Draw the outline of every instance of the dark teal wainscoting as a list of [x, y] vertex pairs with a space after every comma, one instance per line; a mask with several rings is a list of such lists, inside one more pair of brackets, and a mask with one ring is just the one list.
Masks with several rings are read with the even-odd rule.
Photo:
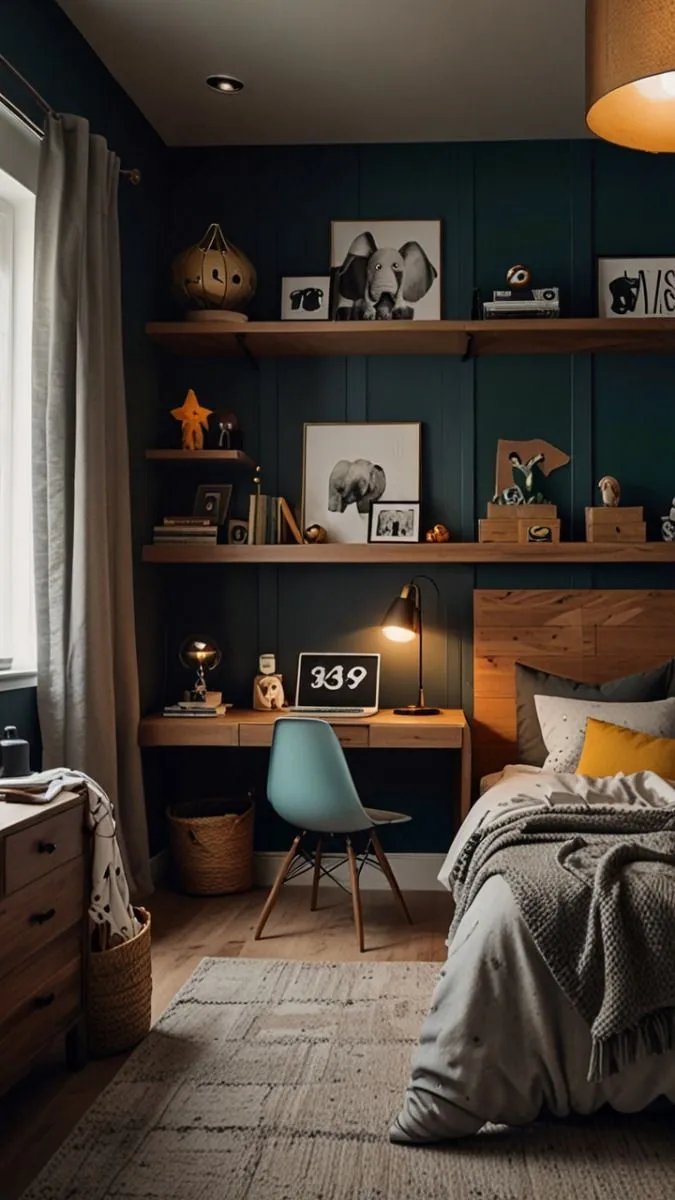
[[[502, 284], [507, 266], [522, 260], [532, 268], [536, 283], [560, 285], [568, 315], [594, 314], [595, 254], [674, 253], [672, 213], [675, 196], [675, 162], [590, 143], [547, 142], [464, 145], [254, 148], [173, 151], [168, 262], [214, 220], [253, 258], [260, 282], [251, 317], [278, 319], [281, 275], [328, 273], [330, 218], [442, 218], [444, 317], [469, 317], [473, 282], [486, 292]], [[246, 450], [263, 464], [265, 490], [300, 501], [303, 421], [423, 421], [423, 527], [434, 519], [445, 521], [457, 537], [471, 539], [493, 487], [496, 438], [542, 436], [572, 453], [572, 466], [552, 477], [550, 490], [564, 520], [564, 537], [583, 537], [583, 510], [603, 472], [619, 476], [627, 503], [645, 503], [652, 537], [675, 487], [675, 363], [669, 357], [504, 357], [465, 363], [453, 358], [369, 358], [260, 361], [257, 370], [245, 361], [165, 358], [160, 359], [162, 410], [158, 415], [158, 438], [176, 437], [165, 412], [193, 385], [206, 406], [234, 408], [244, 428]], [[409, 700], [415, 688], [415, 648], [386, 644], [376, 628], [388, 602], [408, 576], [398, 567], [248, 567], [157, 567], [162, 572], [167, 656], [167, 696], [182, 684], [174, 655], [185, 633], [206, 627], [220, 641], [224, 654], [218, 685], [237, 704], [248, 704], [258, 653], [274, 650], [289, 686], [302, 648], [357, 648], [383, 651], [383, 705]], [[430, 571], [442, 594], [440, 613], [432, 590], [425, 599], [430, 636], [426, 643], [426, 692], [430, 703], [471, 706], [471, 600], [473, 587], [672, 586], [668, 567], [436, 567]], [[353, 751], [351, 761], [367, 797], [408, 808], [417, 819], [400, 833], [398, 849], [442, 851], [451, 833], [448, 802], [454, 783], [452, 755]], [[265, 754], [196, 752], [167, 755], [162, 773], [165, 796], [264, 784]], [[194, 485], [174, 471], [165, 475], [165, 508], [186, 501]], [[262, 804], [257, 834], [260, 847], [279, 848], [285, 837]], [[236, 474], [235, 513], [246, 516], [249, 476]]]

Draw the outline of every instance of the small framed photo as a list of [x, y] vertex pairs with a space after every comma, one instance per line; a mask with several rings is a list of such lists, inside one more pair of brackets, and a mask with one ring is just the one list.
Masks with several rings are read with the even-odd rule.
[[601, 318], [642, 317], [675, 317], [675, 257], [651, 257], [647, 258], [613, 257], [598, 259], [598, 314]]
[[208, 518], [211, 523], [219, 526], [225, 523], [229, 509], [232, 491], [232, 484], [223, 484], [209, 485], [205, 484], [198, 487], [193, 508], [193, 515]]
[[248, 521], [237, 519], [231, 519], [228, 521], [227, 536], [227, 543], [231, 545], [244, 545], [248, 544]]
[[325, 320], [329, 319], [330, 303], [330, 276], [301, 276], [282, 278], [281, 320]]
[[374, 502], [370, 509], [369, 532], [369, 542], [419, 542], [420, 506], [419, 502], [396, 501]]

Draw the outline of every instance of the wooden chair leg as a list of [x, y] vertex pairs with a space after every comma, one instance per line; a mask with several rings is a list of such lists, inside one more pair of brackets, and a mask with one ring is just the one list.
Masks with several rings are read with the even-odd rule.
[[374, 829], [370, 833], [370, 839], [379, 864], [387, 880], [392, 891], [398, 899], [409, 923], [413, 923], [403, 895], [399, 887], [388, 860], [381, 846], [380, 842]]
[[346, 841], [346, 847], [349, 865], [354, 920], [360, 952], [364, 952], [364, 933], [358, 870], [356, 856], [349, 837]]
[[274, 906], [292, 863], [295, 858], [304, 833], [300, 833], [295, 838], [280, 868], [255, 929], [254, 940], [260, 940], [265, 925]]
[[317, 906], [319, 885], [320, 879], [320, 872], [322, 856], [322, 839], [320, 836], [315, 849], [314, 862], [314, 866], [310, 910], [316, 912]]

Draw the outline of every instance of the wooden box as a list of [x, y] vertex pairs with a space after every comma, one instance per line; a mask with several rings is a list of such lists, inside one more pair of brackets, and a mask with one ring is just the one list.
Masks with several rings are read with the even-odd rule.
[[518, 529], [519, 521], [508, 518], [484, 518], [479, 520], [479, 543], [499, 543], [503, 544], [518, 543], [519, 537]]
[[642, 506], [624, 507], [587, 507], [585, 511], [586, 523], [586, 541], [594, 543], [640, 543], [646, 541], [646, 525]]
[[535, 521], [522, 519], [518, 519], [518, 542], [525, 544], [543, 544], [560, 543], [560, 519], [556, 518], [541, 521]]
[[557, 517], [557, 508], [556, 504], [505, 505], [489, 502], [487, 506], [487, 519], [503, 519], [518, 520], [524, 518], [525, 514], [535, 522], [546, 520]]

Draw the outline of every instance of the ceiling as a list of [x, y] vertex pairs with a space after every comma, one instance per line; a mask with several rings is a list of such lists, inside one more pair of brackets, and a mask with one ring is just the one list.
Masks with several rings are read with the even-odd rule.
[[[191, 0], [58, 0], [64, 10], [168, 145], [329, 143], [561, 138], [584, 136], [584, 0]], [[228, 73], [243, 79], [246, 89], [236, 97], [214, 93], [204, 85], [206, 75]]]

